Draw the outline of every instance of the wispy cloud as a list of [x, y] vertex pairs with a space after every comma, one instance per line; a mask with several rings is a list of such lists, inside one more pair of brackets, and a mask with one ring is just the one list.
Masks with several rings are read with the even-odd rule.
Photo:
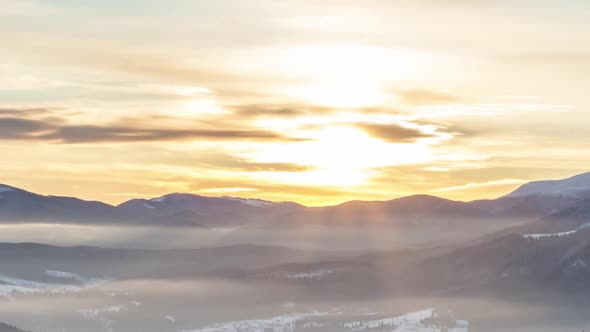
[[54, 108], [44, 108], [38, 107], [40, 108], [0, 108], [0, 116], [34, 116], [47, 115], [56, 110], [60, 110], [58, 108], [52, 109]]
[[[47, 114], [46, 109], [0, 109], [0, 140], [7, 140], [44, 141], [58, 143], [94, 143], [117, 142], [121, 143], [130, 142], [182, 141], [199, 139], [216, 140], [261, 140], [284, 141], [295, 141], [300, 139], [288, 137], [271, 131], [256, 129], [235, 129], [183, 128], [159, 126], [152, 126], [141, 125], [141, 121], [134, 123], [133, 119], [125, 119], [128, 124], [105, 124], [101, 125], [73, 124], [68, 123], [66, 119], [55, 116], [47, 117], [37, 120], [39, 114]], [[14, 117], [14, 115], [21, 115], [21, 117]]]
[[507, 185], [522, 184], [527, 182], [527, 180], [519, 179], [500, 179], [502, 180], [497, 180], [485, 182], [474, 183], [470, 183], [462, 185], [435, 189], [429, 190], [432, 192], [443, 192], [456, 191], [467, 190], [475, 188], [485, 187], [498, 186]]
[[234, 187], [231, 187], [227, 188], [210, 188], [199, 191], [196, 193], [212, 193], [216, 194], [223, 193], [228, 193], [247, 192], [258, 191], [258, 189], [254, 188], [246, 188]]
[[181, 141], [198, 139], [221, 140], [237, 140], [241, 139], [260, 140], [293, 140], [281, 135], [267, 131], [257, 130], [246, 130], [184, 129], [150, 128], [117, 127], [82, 125], [70, 125], [55, 128], [49, 134], [27, 136], [31, 139], [54, 141], [61, 143], [89, 143], [112, 142], [137, 142], [172, 141]]
[[358, 127], [364, 130], [374, 137], [380, 138], [386, 141], [391, 142], [409, 142], [417, 140], [423, 138], [431, 138], [437, 136], [431, 133], [427, 133], [415, 128], [410, 128], [406, 127], [396, 124], [379, 124], [369, 123], [367, 124], [357, 124], [357, 128]]
[[459, 103], [464, 101], [464, 99], [451, 93], [443, 91], [423, 89], [414, 89], [412, 90], [406, 90], [396, 91], [396, 94], [399, 95], [403, 102], [412, 105], [431, 105], [444, 104]]

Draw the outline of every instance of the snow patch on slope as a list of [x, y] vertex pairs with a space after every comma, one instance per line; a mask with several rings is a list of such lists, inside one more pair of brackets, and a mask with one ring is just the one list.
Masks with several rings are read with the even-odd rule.
[[334, 273], [334, 271], [333, 270], [325, 269], [321, 269], [316, 271], [307, 272], [292, 274], [288, 274], [286, 277], [289, 279], [301, 279], [316, 280], [320, 280], [329, 275]]
[[244, 204], [256, 207], [262, 207], [271, 205], [274, 203], [266, 201], [257, 199], [250, 199], [234, 197], [227, 196], [223, 196], [222, 199], [240, 202]]
[[527, 234], [522, 236], [526, 239], [531, 239], [538, 240], [544, 238], [562, 237], [574, 234], [578, 232], [578, 229], [570, 231], [557, 233], [541, 234]]
[[522, 236], [526, 239], [532, 239], [537, 240], [545, 238], [557, 238], [565, 236], [572, 235], [585, 228], [586, 228], [590, 227], [590, 223], [586, 223], [582, 225], [581, 225], [575, 229], [570, 231], [554, 233], [542, 234], [526, 234]]
[[166, 202], [167, 196], [162, 196], [162, 197], [150, 199], [151, 202], [162, 203]]
[[45, 274], [49, 276], [58, 278], [74, 280], [83, 283], [87, 281], [87, 279], [83, 278], [80, 274], [68, 272], [53, 270], [45, 270]]
[[62, 294], [74, 292], [78, 292], [84, 289], [100, 286], [110, 280], [104, 279], [86, 279], [77, 274], [67, 272], [51, 270], [47, 270], [46, 275], [58, 278], [73, 280], [79, 283], [78, 285], [73, 285], [65, 283], [46, 283], [16, 278], [0, 275], [0, 297], [12, 299], [14, 295], [39, 294]]
[[438, 315], [434, 309], [426, 309], [401, 316], [377, 320], [361, 321], [348, 323], [344, 324], [344, 327], [353, 331], [359, 331], [375, 329], [391, 329], [396, 332], [439, 332], [443, 331], [456, 332], [468, 332], [469, 322], [462, 320], [457, 320], [454, 327], [444, 329], [440, 327], [426, 323], [426, 320], [438, 318]]
[[114, 321], [104, 316], [106, 314], [119, 313], [123, 311], [126, 307], [125, 305], [112, 305], [104, 308], [92, 309], [80, 309], [75, 311], [87, 319], [97, 321], [103, 328], [107, 332], [113, 332]]
[[309, 317], [329, 315], [326, 313], [314, 312], [307, 314], [292, 314], [273, 317], [269, 319], [250, 320], [246, 320], [224, 323], [210, 325], [200, 329], [190, 330], [185, 330], [182, 332], [237, 332], [241, 331], [260, 332], [272, 331], [273, 332], [291, 332], [295, 330], [295, 323]]
[[7, 186], [1, 185], [0, 186], [0, 193], [8, 192], [12, 192], [15, 190], [12, 188]]
[[[375, 320], [370, 320], [341, 323], [331, 323], [326, 320], [332, 316], [341, 317], [341, 312], [330, 313], [320, 312], [314, 312], [306, 314], [291, 314], [273, 317], [269, 319], [249, 320], [245, 320], [211, 325], [198, 329], [181, 331], [184, 332], [238, 332], [242, 331], [257, 332], [291, 332], [309, 329], [326, 328], [330, 330], [349, 331], [371, 331], [414, 332], [468, 332], [469, 324], [466, 320], [453, 320], [453, 327], [441, 327], [429, 322], [441, 318], [434, 308], [406, 314], [402, 316]], [[324, 317], [322, 321], [313, 321], [320, 317]]]
[[0, 284], [0, 297], [12, 299], [15, 294], [25, 295], [30, 294], [63, 294], [82, 290], [82, 287], [67, 285], [56, 285], [41, 283], [35, 283], [30, 281], [7, 278], [0, 276], [0, 281], [7, 284]]
[[76, 311], [86, 318], [95, 318], [105, 313], [117, 313], [121, 312], [124, 308], [124, 305], [113, 305], [108, 307], [95, 309], [80, 309]]

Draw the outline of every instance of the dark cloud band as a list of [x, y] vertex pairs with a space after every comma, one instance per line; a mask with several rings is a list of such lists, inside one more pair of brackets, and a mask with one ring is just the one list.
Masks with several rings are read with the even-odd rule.
[[389, 142], [410, 142], [415, 141], [422, 138], [430, 138], [435, 136], [429, 133], [425, 133], [417, 129], [404, 127], [399, 125], [393, 124], [360, 124], [356, 126], [361, 128], [372, 136], [382, 139]]
[[292, 141], [297, 139], [284, 136], [271, 131], [242, 129], [206, 129], [196, 128], [192, 129], [157, 127], [144, 127], [137, 125], [83, 125], [67, 124], [65, 120], [55, 116], [50, 116], [48, 109], [0, 109], [0, 140], [32, 140], [62, 143], [90, 143], [113, 142], [141, 142], [164, 141], [177, 141], [201, 139], [214, 140], [255, 140]]

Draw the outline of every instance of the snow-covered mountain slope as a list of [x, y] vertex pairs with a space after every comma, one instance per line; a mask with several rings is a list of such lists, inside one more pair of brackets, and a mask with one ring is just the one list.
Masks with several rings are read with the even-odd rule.
[[290, 202], [272, 202], [258, 199], [240, 198], [226, 196], [218, 197], [211, 197], [192, 194], [174, 193], [151, 199], [134, 199], [120, 204], [117, 208], [124, 211], [147, 219], [157, 223], [164, 223], [171, 225], [216, 226], [221, 226], [245, 224], [259, 221], [277, 215], [290, 213], [305, 208], [298, 204]]
[[0, 275], [0, 297], [12, 298], [15, 296], [29, 294], [62, 294], [74, 292], [78, 292], [84, 289], [100, 286], [109, 281], [108, 279], [90, 278], [85, 278], [75, 273], [51, 270], [46, 270], [45, 273], [48, 277], [54, 277], [59, 282], [42, 282]]
[[534, 239], [536, 240], [546, 238], [560, 237], [574, 234], [579, 230], [573, 230], [571, 231], [555, 233], [551, 233], [543, 234], [545, 233], [533, 234], [527, 234], [523, 235], [524, 238], [529, 239]]
[[275, 204], [282, 204], [259, 199], [245, 198], [226, 196], [222, 196], [221, 199], [223, 199], [242, 203], [251, 206], [258, 207], [262, 207], [269, 206]]
[[6, 185], [4, 185], [0, 184], [0, 193], [13, 192], [18, 190], [19, 189]]
[[590, 172], [578, 175], [569, 178], [558, 180], [535, 181], [523, 185], [516, 190], [505, 196], [506, 197], [514, 197], [534, 195], [557, 196], [565, 196], [581, 198], [585, 198], [590, 197]]
[[462, 320], [456, 320], [449, 326], [441, 326], [435, 322], [442, 317], [435, 309], [427, 309], [407, 314], [402, 316], [375, 320], [362, 321], [352, 322], [344, 324], [344, 328], [354, 331], [382, 331], [409, 332], [413, 331], [420, 332], [439, 332], [443, 331], [450, 332], [468, 332], [469, 322]]
[[569, 234], [568, 232], [579, 230], [587, 227], [590, 223], [590, 199], [585, 199], [576, 203], [533, 222], [514, 229], [510, 229], [507, 231], [513, 231], [522, 234]]
[[198, 329], [182, 331], [186, 332], [236, 332], [240, 331], [261, 332], [291, 332], [323, 329], [331, 331], [335, 329], [342, 331], [369, 331], [416, 332], [468, 332], [469, 322], [462, 320], [454, 320], [449, 324], [444, 324], [438, 321], [443, 317], [434, 309], [429, 309], [410, 313], [401, 316], [370, 320], [348, 321], [342, 321], [341, 312], [318, 312], [290, 314], [278, 316], [266, 319], [246, 320], [214, 324]]
[[302, 321], [307, 318], [327, 315], [327, 313], [315, 312], [310, 313], [300, 314], [290, 314], [278, 316], [266, 319], [245, 320], [223, 323], [214, 324], [198, 329], [182, 331], [185, 332], [236, 332], [240, 331], [263, 332], [271, 331], [276, 332], [290, 332], [295, 331], [297, 323]]

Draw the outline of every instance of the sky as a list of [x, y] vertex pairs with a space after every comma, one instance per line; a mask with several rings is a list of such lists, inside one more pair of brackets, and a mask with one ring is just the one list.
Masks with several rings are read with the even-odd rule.
[[498, 197], [533, 179], [562, 178], [590, 170], [590, 120], [588, 91], [590, 77], [590, 4], [585, 0], [496, 0], [325, 0], [166, 0], [76, 0], [0, 0], [0, 170], [0, 182], [45, 194], [74, 196], [116, 204], [132, 198], [158, 196], [175, 191], [212, 196], [224, 195], [295, 201], [311, 206], [335, 204], [350, 200], [382, 200], [415, 194], [426, 194], [461, 200]]

